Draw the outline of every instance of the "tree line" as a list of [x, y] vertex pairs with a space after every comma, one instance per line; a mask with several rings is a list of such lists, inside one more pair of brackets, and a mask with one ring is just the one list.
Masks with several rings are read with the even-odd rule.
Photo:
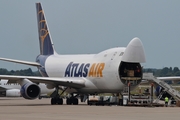
[[23, 69], [19, 70], [12, 70], [8, 71], [8, 70], [4, 68], [0, 68], [0, 75], [16, 75], [29, 76], [41, 76], [39, 72], [40, 71], [37, 71], [33, 72], [31, 68], [26, 69], [22, 70]]
[[154, 76], [159, 77], [175, 76], [180, 76], [180, 71], [178, 67], [174, 67], [174, 68], [171, 67], [167, 68], [169, 67], [165, 67], [161, 69], [146, 68], [143, 69], [143, 72], [148, 72], [153, 73]]

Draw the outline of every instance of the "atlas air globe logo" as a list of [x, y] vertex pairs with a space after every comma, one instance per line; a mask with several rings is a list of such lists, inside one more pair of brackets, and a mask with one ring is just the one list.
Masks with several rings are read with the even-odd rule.
[[84, 64], [86, 63], [76, 63], [70, 62], [66, 68], [65, 73], [65, 75], [63, 76], [68, 77], [103, 77], [103, 70], [105, 66], [105, 63], [91, 63], [93, 64], [88, 63]]

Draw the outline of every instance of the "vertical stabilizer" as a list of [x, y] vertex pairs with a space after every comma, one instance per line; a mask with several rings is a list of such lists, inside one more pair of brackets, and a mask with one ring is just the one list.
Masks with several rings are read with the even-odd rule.
[[50, 33], [48, 29], [47, 23], [45, 19], [45, 15], [41, 5], [41, 3], [36, 3], [37, 15], [38, 30], [39, 36], [40, 50], [40, 54], [43, 55], [51, 55], [55, 53], [55, 52], [52, 40], [51, 39]]

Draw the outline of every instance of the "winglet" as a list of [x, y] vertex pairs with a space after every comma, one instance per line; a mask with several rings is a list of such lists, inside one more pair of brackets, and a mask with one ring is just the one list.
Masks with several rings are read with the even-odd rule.
[[41, 5], [41, 3], [36, 3], [37, 16], [38, 30], [39, 36], [40, 50], [40, 54], [43, 55], [51, 55], [55, 53], [55, 51], [52, 40], [50, 34], [49, 30], [48, 29], [47, 23], [45, 19], [45, 15]]

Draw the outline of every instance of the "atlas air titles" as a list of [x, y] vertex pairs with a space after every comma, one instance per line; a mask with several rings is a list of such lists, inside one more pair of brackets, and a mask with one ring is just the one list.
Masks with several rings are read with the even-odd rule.
[[91, 63], [93, 64], [89, 63], [76, 63], [70, 62], [66, 68], [65, 73], [65, 75], [63, 76], [68, 77], [103, 77], [103, 72], [105, 65], [105, 63]]

